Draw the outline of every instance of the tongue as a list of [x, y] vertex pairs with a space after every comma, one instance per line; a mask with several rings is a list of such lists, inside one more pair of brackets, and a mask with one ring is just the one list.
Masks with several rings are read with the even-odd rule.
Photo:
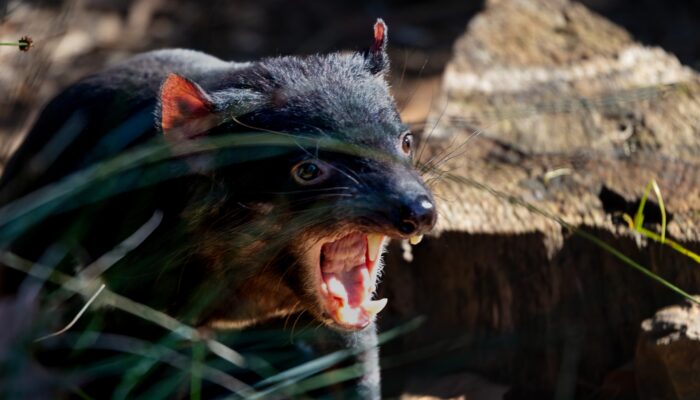
[[369, 272], [364, 265], [359, 265], [349, 270], [340, 272], [330, 273], [324, 273], [324, 279], [327, 284], [329, 294], [352, 307], [357, 307], [362, 304], [364, 299], [368, 294], [368, 290], [370, 283], [370, 279]]

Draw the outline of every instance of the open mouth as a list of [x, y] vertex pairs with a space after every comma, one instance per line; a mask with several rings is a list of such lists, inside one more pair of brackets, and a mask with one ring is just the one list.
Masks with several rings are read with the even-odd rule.
[[371, 322], [372, 318], [386, 306], [387, 299], [372, 300], [379, 267], [378, 263], [384, 242], [385, 236], [378, 234], [366, 234], [354, 232], [334, 241], [325, 243], [321, 248], [319, 260], [321, 276], [321, 297], [327, 313], [336, 324], [349, 329], [360, 329], [365, 327]]

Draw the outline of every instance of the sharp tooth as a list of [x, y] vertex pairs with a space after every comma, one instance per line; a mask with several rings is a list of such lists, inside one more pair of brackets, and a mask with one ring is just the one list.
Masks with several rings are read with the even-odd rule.
[[363, 267], [360, 268], [360, 275], [361, 285], [363, 290], [367, 288], [371, 285], [371, 278], [368, 269], [363, 266]]
[[422, 241], [423, 237], [423, 235], [417, 235], [410, 237], [410, 239], [409, 240], [412, 245], [416, 245], [420, 243]]
[[367, 236], [368, 254], [370, 261], [374, 262], [378, 258], [382, 243], [384, 239], [384, 236], [379, 234], [368, 234]]
[[383, 298], [378, 300], [369, 300], [364, 303], [362, 307], [368, 314], [372, 315], [376, 315], [384, 309], [387, 304], [388, 300], [387, 298]]

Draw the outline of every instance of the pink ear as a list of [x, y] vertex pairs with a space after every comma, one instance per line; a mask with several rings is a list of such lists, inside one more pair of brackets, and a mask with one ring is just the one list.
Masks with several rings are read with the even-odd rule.
[[373, 30], [373, 42], [369, 49], [365, 54], [367, 65], [371, 73], [378, 75], [383, 75], [387, 73], [389, 69], [389, 59], [386, 51], [388, 39], [387, 38], [387, 27], [383, 20], [379, 18], [374, 25]]
[[374, 25], [374, 41], [371, 47], [371, 52], [376, 53], [380, 52], [385, 50], [386, 46], [386, 25], [383, 20], [379, 18]]
[[189, 139], [203, 134], [216, 125], [216, 119], [213, 110], [213, 105], [208, 95], [196, 84], [177, 74], [170, 74], [162, 85], [160, 92], [161, 118], [161, 127], [165, 135], [170, 139]]

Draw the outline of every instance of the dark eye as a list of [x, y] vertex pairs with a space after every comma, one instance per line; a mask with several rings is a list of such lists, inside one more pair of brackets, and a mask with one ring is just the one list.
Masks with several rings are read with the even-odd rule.
[[407, 132], [402, 135], [401, 140], [401, 147], [403, 152], [407, 155], [411, 155], [412, 150], [413, 146], [413, 135], [409, 132]]
[[321, 167], [317, 164], [313, 162], [309, 161], [305, 161], [293, 167], [293, 175], [299, 183], [305, 184], [310, 183], [318, 179], [323, 173]]

